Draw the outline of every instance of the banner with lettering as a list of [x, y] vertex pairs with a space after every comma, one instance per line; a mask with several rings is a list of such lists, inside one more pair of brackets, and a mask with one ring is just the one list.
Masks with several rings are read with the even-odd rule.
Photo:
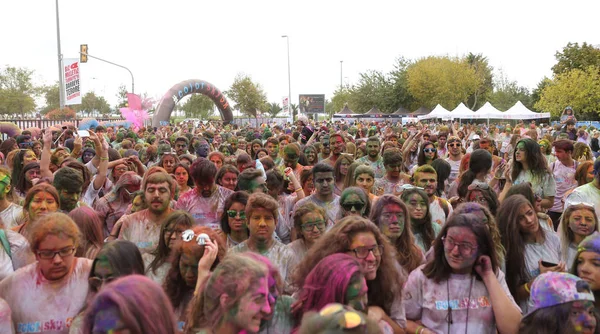
[[74, 105], [81, 104], [82, 100], [80, 82], [79, 62], [79, 58], [69, 58], [67, 59], [63, 59], [63, 67], [65, 98], [65, 105]]

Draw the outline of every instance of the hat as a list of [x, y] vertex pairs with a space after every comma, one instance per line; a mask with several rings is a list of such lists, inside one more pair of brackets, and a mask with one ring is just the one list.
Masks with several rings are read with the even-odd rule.
[[568, 273], [548, 272], [540, 275], [536, 278], [531, 286], [531, 303], [534, 305], [529, 308], [529, 315], [539, 309], [550, 307], [575, 301], [595, 301], [594, 297], [587, 282], [576, 276]]
[[472, 137], [472, 140], [479, 140], [480, 138], [480, 136], [476, 134]]
[[579, 244], [577, 249], [579, 254], [580, 253], [584, 251], [591, 251], [600, 254], [600, 233], [596, 232], [593, 233], [582, 240]]
[[298, 121], [302, 122], [304, 126], [308, 125], [309, 123], [308, 118], [304, 115], [300, 115], [299, 117], [298, 115], [297, 121]]

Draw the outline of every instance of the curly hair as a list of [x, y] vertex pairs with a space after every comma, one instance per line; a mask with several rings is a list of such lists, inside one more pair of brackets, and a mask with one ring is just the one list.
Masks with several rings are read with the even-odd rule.
[[422, 264], [423, 258], [422, 252], [418, 246], [416, 246], [413, 233], [412, 234], [411, 222], [406, 205], [397, 196], [391, 195], [382, 195], [375, 203], [371, 212], [370, 220], [377, 225], [380, 230], [383, 230], [381, 219], [381, 215], [385, 206], [390, 205], [390, 204], [397, 205], [402, 209], [405, 217], [404, 229], [400, 237], [395, 240], [390, 240], [396, 249], [397, 261], [408, 274]]
[[336, 223], [333, 228], [318, 239], [306, 256], [297, 266], [292, 278], [295, 286], [303, 286], [308, 275], [317, 263], [329, 255], [337, 253], [345, 253], [349, 251], [353, 238], [359, 233], [371, 233], [375, 238], [378, 245], [384, 246], [380, 264], [375, 279], [367, 282], [368, 290], [368, 297], [369, 305], [375, 305], [380, 307], [388, 314], [390, 314], [392, 304], [396, 296], [401, 296], [403, 283], [395, 261], [396, 254], [393, 247], [375, 224], [364, 218], [356, 216], [349, 216]]

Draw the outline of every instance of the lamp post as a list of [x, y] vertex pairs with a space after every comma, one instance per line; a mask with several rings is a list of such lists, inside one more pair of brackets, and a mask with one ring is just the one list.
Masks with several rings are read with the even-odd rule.
[[342, 89], [343, 85], [342, 81], [343, 75], [343, 60], [340, 60], [340, 92]]
[[283, 35], [282, 38], [286, 38], [287, 46], [288, 67], [288, 110], [289, 110], [292, 117], [292, 121], [296, 120], [294, 118], [293, 111], [291, 107], [291, 81], [290, 62], [289, 41], [289, 36], [287, 35]]
[[63, 79], [62, 72], [63, 74], [62, 61], [61, 45], [60, 38], [60, 34], [59, 13], [58, 0], [56, 0], [56, 17], [57, 39], [58, 58], [59, 80], [59, 92], [60, 110], [64, 109], [65, 105], [65, 99], [63, 87]]

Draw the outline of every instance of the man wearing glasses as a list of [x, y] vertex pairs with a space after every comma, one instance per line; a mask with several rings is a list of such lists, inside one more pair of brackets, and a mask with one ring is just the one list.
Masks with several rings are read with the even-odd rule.
[[450, 175], [448, 179], [448, 183], [450, 184], [455, 181], [458, 177], [461, 159], [463, 158], [462, 143], [458, 137], [454, 136], [450, 136], [447, 142], [448, 156], [445, 160], [449, 163], [451, 167], [451, 171]]

